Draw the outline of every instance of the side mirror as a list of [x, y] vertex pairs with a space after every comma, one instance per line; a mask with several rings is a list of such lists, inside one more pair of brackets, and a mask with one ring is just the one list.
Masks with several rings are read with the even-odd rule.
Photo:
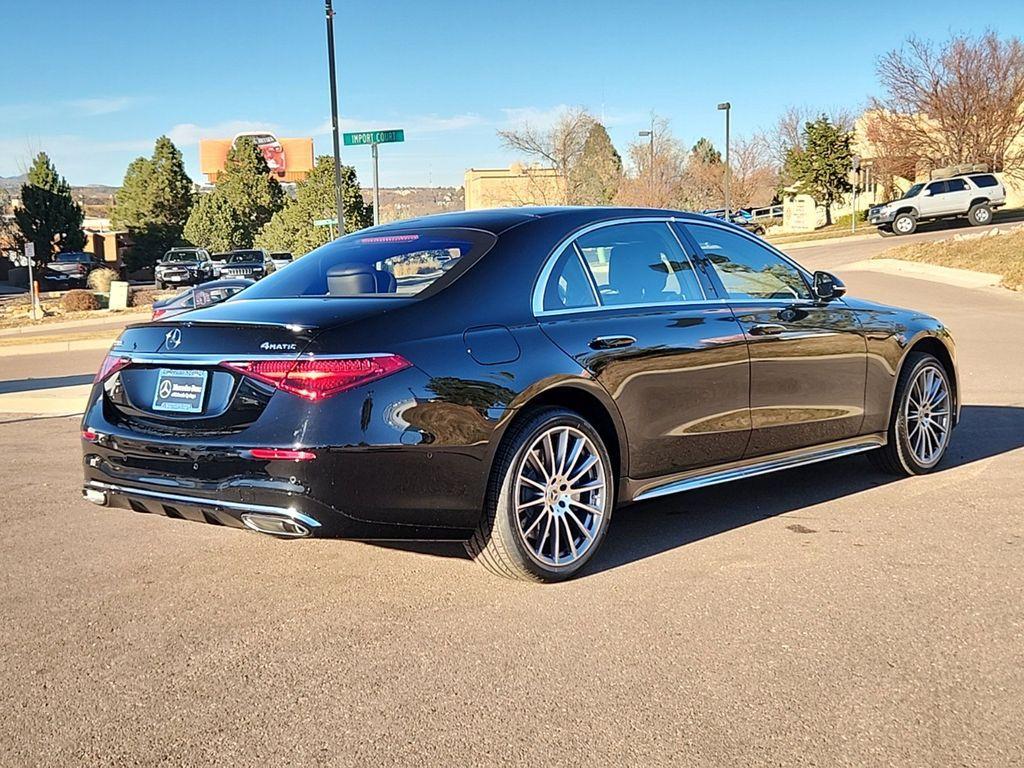
[[827, 301], [840, 298], [846, 293], [846, 288], [843, 282], [838, 278], [830, 273], [822, 271], [816, 271], [813, 276], [813, 291], [816, 298], [823, 301]]

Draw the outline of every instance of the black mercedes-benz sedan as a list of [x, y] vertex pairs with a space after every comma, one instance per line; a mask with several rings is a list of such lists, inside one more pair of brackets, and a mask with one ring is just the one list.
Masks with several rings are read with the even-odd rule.
[[924, 314], [850, 298], [836, 276], [808, 272], [765, 242], [728, 222], [674, 211], [603, 208], [530, 208], [443, 214], [363, 230], [327, 244], [219, 305], [124, 330], [101, 367], [82, 424], [86, 499], [98, 504], [253, 530], [282, 537], [461, 540], [485, 568], [508, 577], [553, 581], [576, 574], [598, 551], [616, 507], [681, 491], [865, 451], [886, 471], [908, 475], [927, 473], [941, 461], [960, 413], [954, 343], [942, 323]]

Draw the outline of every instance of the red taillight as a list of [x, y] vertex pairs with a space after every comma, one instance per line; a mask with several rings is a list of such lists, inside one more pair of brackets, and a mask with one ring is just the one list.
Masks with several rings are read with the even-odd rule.
[[306, 461], [315, 459], [316, 455], [312, 451], [291, 449], [263, 448], [254, 448], [244, 452], [249, 457], [254, 459], [263, 460]]
[[96, 442], [99, 438], [99, 434], [90, 428], [86, 428], [81, 431], [81, 438], [88, 442]]
[[163, 308], [157, 308], [153, 309], [152, 320], [157, 320], [161, 317], [166, 314], [167, 310]]
[[94, 383], [100, 382], [105, 380], [114, 373], [125, 367], [130, 363], [130, 359], [114, 355], [108, 354], [105, 358], [101, 366], [94, 379]]
[[245, 362], [223, 362], [223, 366], [311, 401], [318, 401], [349, 389], [375, 381], [409, 367], [410, 363], [399, 355], [383, 355], [373, 357], [355, 358], [280, 360], [261, 360]]

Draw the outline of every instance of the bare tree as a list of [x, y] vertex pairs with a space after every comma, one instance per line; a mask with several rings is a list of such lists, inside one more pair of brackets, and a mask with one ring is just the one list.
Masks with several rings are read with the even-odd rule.
[[872, 100], [869, 121], [871, 138], [893, 167], [902, 166], [904, 170], [923, 163], [933, 168], [949, 164], [986, 162], [995, 170], [1024, 172], [1024, 47], [1019, 38], [1002, 39], [992, 30], [977, 38], [957, 34], [939, 46], [913, 36], [903, 46], [880, 57], [876, 71], [885, 96]]
[[855, 122], [854, 114], [844, 107], [833, 107], [826, 109], [817, 109], [806, 106], [789, 106], [778, 119], [773, 127], [761, 136], [767, 161], [779, 170], [781, 184], [785, 185], [792, 181], [784, 177], [783, 170], [791, 150], [803, 149], [806, 125], [822, 116], [827, 116], [830, 122], [847, 130], [852, 130]]
[[564, 199], [558, 202], [569, 204], [577, 203], [580, 195], [581, 180], [576, 172], [583, 154], [587, 138], [596, 119], [582, 106], [565, 109], [551, 129], [545, 129], [526, 123], [512, 129], [498, 131], [498, 135], [505, 147], [521, 153], [531, 160], [553, 168], [565, 180]]
[[730, 157], [732, 168], [731, 197], [735, 207], [744, 208], [759, 207], [769, 205], [775, 199], [779, 184], [779, 168], [774, 162], [768, 138], [763, 134], [759, 133], [747, 138], [740, 138], [734, 142]]
[[628, 146], [627, 153], [630, 163], [630, 170], [623, 179], [616, 196], [616, 201], [619, 205], [664, 208], [679, 207], [682, 196], [682, 184], [685, 172], [686, 154], [679, 142], [671, 133], [668, 120], [655, 117], [653, 123], [653, 146], [651, 139], [636, 140]]

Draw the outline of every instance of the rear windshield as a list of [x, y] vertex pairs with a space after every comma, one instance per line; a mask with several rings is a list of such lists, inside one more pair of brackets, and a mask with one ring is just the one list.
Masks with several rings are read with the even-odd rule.
[[355, 233], [321, 247], [295, 260], [287, 269], [273, 273], [245, 291], [243, 295], [245, 299], [304, 297], [412, 296], [431, 288], [439, 290], [457, 274], [489, 249], [495, 240], [492, 235], [474, 230], [452, 228], [396, 231], [374, 235]]

